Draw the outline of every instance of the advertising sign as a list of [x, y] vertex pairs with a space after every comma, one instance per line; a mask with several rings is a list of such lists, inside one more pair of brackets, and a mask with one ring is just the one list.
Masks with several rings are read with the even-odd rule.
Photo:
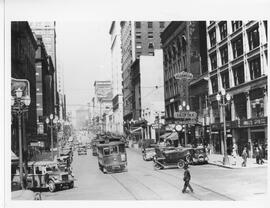
[[189, 80], [193, 78], [193, 74], [192, 74], [188, 72], [182, 71], [179, 73], [177, 73], [174, 75], [175, 79], [183, 80], [184, 79]]
[[197, 117], [197, 113], [193, 111], [180, 111], [178, 112], [174, 112], [174, 116], [175, 118], [186, 119], [195, 119]]
[[11, 94], [14, 98], [16, 95], [16, 90], [20, 88], [22, 91], [22, 98], [27, 97], [25, 96], [30, 96], [30, 85], [28, 80], [24, 79], [17, 79], [11, 78]]

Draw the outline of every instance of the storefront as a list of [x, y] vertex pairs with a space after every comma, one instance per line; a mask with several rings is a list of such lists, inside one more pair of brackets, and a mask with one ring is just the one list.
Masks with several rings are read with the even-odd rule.
[[[223, 123], [213, 123], [215, 124], [211, 124], [210, 133], [210, 144], [212, 145], [213, 149], [213, 153], [220, 154], [224, 154], [224, 128]], [[231, 154], [232, 150], [233, 142], [234, 142], [233, 131], [237, 128], [238, 124], [238, 122], [236, 121], [232, 121], [228, 122], [227, 120], [226, 125], [226, 134], [227, 154]]]
[[264, 159], [265, 158], [267, 158], [267, 117], [263, 117], [259, 118], [254, 118], [250, 119], [240, 120], [239, 124], [239, 128], [235, 130], [235, 136], [237, 141], [239, 152], [240, 154], [245, 146], [246, 148], [247, 146], [249, 153], [249, 157], [255, 157], [254, 152], [255, 148], [261, 146]]

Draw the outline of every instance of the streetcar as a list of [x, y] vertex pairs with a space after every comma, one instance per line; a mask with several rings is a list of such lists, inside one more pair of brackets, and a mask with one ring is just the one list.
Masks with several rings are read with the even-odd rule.
[[98, 160], [99, 169], [104, 173], [120, 172], [125, 171], [126, 171], [127, 163], [127, 156], [125, 146], [125, 142], [121, 141], [122, 140], [116, 141], [108, 141], [108, 139], [105, 143], [101, 144], [97, 144]]

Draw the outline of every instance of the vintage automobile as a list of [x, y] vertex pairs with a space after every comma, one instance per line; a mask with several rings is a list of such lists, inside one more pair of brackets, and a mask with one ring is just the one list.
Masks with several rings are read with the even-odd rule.
[[195, 147], [197, 148], [193, 148], [190, 150], [190, 154], [191, 154], [188, 162], [190, 163], [188, 164], [204, 164], [208, 163], [208, 157], [206, 153], [206, 151], [204, 147]]
[[[53, 192], [62, 188], [66, 186], [70, 188], [74, 188], [74, 176], [68, 172], [62, 171], [59, 169], [58, 164], [57, 162], [49, 161], [35, 161], [37, 162], [30, 161], [32, 162], [28, 162], [28, 172], [26, 180], [27, 188], [31, 189], [40, 188], [48, 188], [50, 192]], [[20, 180], [19, 177], [19, 171], [17, 171], [15, 175], [11, 176], [13, 181]]]
[[78, 149], [78, 155], [87, 155], [87, 149], [85, 145], [81, 145]]
[[155, 148], [153, 147], [150, 147], [146, 148], [142, 150], [143, 160], [148, 161], [153, 160], [154, 156], [156, 155]]
[[99, 168], [103, 173], [107, 173], [123, 171], [126, 170], [127, 162], [127, 156], [125, 148], [125, 143], [122, 141], [114, 141], [110, 142], [106, 142], [102, 144], [97, 144], [98, 156], [98, 162]]
[[192, 148], [176, 147], [169, 147], [163, 146], [159, 146], [155, 148], [156, 154], [153, 159], [155, 169], [174, 168], [182, 168], [186, 162], [188, 163], [192, 161], [191, 158], [191, 154]]

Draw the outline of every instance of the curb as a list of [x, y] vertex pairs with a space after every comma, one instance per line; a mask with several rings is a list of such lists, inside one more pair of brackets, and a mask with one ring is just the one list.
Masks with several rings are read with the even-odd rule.
[[213, 162], [209, 162], [208, 160], [208, 164], [217, 166], [229, 169], [243, 169], [258, 168], [267, 168], [268, 166], [267, 165], [261, 166], [257, 166], [249, 167], [251, 166], [247, 167], [239, 167], [227, 166], [220, 164], [215, 163]]

